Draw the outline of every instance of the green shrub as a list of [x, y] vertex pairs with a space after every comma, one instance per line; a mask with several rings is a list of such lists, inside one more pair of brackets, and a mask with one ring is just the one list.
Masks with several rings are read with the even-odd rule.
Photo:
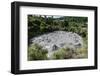
[[73, 59], [86, 58], [88, 57], [88, 52], [87, 48], [83, 47], [81, 48], [74, 49], [68, 48], [63, 48], [58, 50], [53, 53], [51, 59]]
[[78, 48], [76, 52], [77, 55], [73, 58], [87, 58], [88, 56], [88, 52], [87, 48], [83, 47], [84, 48]]
[[29, 46], [28, 51], [28, 60], [43, 60], [47, 59], [47, 55], [48, 51], [47, 50], [42, 48], [43, 47], [37, 44], [33, 44]]
[[72, 50], [68, 48], [62, 48], [58, 50], [53, 53], [52, 58], [53, 59], [68, 59], [72, 57]]

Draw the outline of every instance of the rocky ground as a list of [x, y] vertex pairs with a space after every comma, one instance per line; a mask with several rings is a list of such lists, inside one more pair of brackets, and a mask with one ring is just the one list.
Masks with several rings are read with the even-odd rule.
[[43, 47], [43, 48], [48, 50], [48, 55], [49, 55], [53, 52], [58, 50], [58, 49], [66, 47], [75, 49], [78, 48], [82, 47], [83, 46], [83, 42], [82, 37], [75, 33], [63, 31], [54, 31], [54, 32], [46, 34], [36, 37], [35, 37], [30, 40], [34, 43], [38, 44]]

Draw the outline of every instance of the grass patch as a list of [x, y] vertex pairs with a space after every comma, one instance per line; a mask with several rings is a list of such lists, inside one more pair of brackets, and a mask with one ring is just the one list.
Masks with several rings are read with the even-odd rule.
[[36, 60], [47, 60], [47, 55], [45, 55], [49, 52], [45, 49], [43, 49], [43, 47], [37, 44], [33, 44], [29, 46], [28, 51], [28, 59], [29, 61]]
[[52, 54], [52, 59], [68, 59], [72, 57], [72, 52], [73, 50], [69, 48], [62, 48], [56, 51]]

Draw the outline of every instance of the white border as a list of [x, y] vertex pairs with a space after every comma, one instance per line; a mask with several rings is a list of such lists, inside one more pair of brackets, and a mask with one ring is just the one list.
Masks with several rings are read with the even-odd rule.
[[[51, 8], [35, 7], [24, 7], [26, 6], [22, 7], [21, 5], [20, 10], [20, 70], [38, 69], [55, 68], [68, 67], [72, 67], [87, 66], [93, 66], [94, 64], [94, 11], [90, 10], [83, 10], [79, 9], [81, 10], [71, 9], [65, 9]], [[30, 14], [34, 14], [49, 15], [55, 15], [70, 16], [79, 16], [88, 17], [88, 59], [76, 59], [60, 60], [51, 60], [35, 61], [27, 61], [27, 28], [28, 30], [27, 21], [27, 15]]]

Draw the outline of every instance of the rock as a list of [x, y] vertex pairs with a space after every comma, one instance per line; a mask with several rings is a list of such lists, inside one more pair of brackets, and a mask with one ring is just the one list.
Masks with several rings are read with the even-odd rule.
[[75, 33], [63, 31], [55, 31], [50, 33], [42, 35], [41, 35], [37, 37], [32, 38], [31, 40], [32, 42], [40, 45], [44, 48], [48, 50], [48, 52], [52, 52], [58, 50], [58, 49], [67, 47], [70, 48], [79, 48], [83, 46], [83, 42], [82, 37]]

